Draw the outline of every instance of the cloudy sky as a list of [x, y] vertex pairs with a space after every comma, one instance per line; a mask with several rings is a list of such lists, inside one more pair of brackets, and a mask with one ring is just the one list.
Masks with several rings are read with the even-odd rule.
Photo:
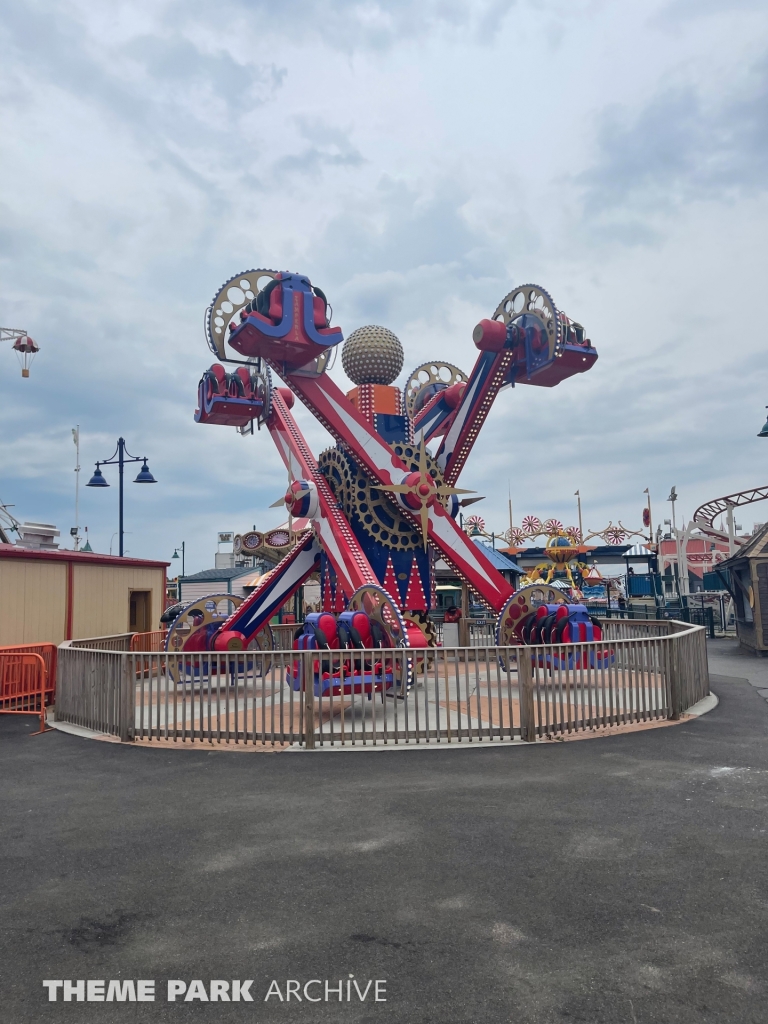
[[[285, 474], [267, 434], [242, 439], [233, 429], [193, 423], [197, 381], [211, 361], [202, 332], [203, 311], [223, 281], [250, 266], [301, 271], [326, 291], [344, 333], [369, 322], [395, 330], [406, 349], [406, 370], [436, 355], [471, 370], [473, 326], [515, 285], [532, 280], [548, 289], [559, 307], [584, 324], [600, 355], [594, 370], [550, 390], [523, 386], [501, 394], [460, 482], [488, 496], [477, 509], [496, 530], [507, 527], [507, 486], [511, 487], [516, 523], [527, 513], [576, 522], [574, 490], [581, 489], [585, 527], [599, 529], [611, 519], [639, 529], [644, 487], [650, 487], [657, 519], [670, 512], [664, 500], [674, 483], [680, 496], [678, 513], [689, 517], [704, 500], [768, 481], [768, 443], [757, 438], [768, 401], [764, 307], [768, 213], [768, 10], [763, 0], [283, 0], [130, 0], [6, 0], [2, 13], [1, 323], [26, 328], [42, 347], [29, 379], [22, 380], [9, 343], [0, 345], [0, 498], [21, 518], [74, 526], [74, 424], [81, 425], [83, 484], [122, 433], [132, 454], [148, 455], [157, 486], [126, 488], [126, 545], [131, 555], [166, 559], [186, 540], [188, 572], [211, 566], [217, 531], [278, 525], [279, 511], [266, 508], [284, 490]], [[80, 517], [96, 550], [107, 551], [117, 524], [117, 487], [107, 491], [81, 490]], [[330, 442], [308, 414], [298, 416], [316, 453]], [[740, 517], [745, 528], [768, 517], [760, 504]]]

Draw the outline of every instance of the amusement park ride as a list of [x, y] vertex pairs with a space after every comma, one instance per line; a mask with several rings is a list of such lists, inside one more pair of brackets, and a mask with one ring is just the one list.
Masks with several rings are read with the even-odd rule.
[[[517, 287], [504, 297], [492, 315], [475, 326], [472, 336], [478, 355], [470, 375], [441, 360], [425, 363], [411, 374], [403, 392], [391, 385], [403, 367], [403, 349], [393, 333], [373, 325], [355, 330], [342, 346], [342, 364], [355, 387], [345, 395], [327, 373], [343, 337], [340, 328], [330, 326], [330, 307], [323, 292], [302, 275], [254, 269], [235, 276], [222, 287], [206, 313], [206, 338], [218, 361], [201, 377], [196, 421], [234, 426], [242, 432], [267, 428], [288, 470], [290, 481], [284, 500], [290, 516], [312, 524], [295, 546], [242, 603], [228, 595], [214, 595], [186, 606], [170, 627], [165, 647], [172, 651], [272, 649], [270, 619], [312, 573], [319, 571], [324, 612], [308, 615], [295, 647], [426, 647], [435, 642], [427, 614], [434, 604], [434, 560], [441, 556], [497, 616], [497, 644], [524, 643], [523, 627], [540, 605], [568, 603], [561, 590], [541, 585], [516, 592], [456, 521], [464, 492], [456, 483], [500, 389], [521, 384], [550, 387], [593, 366], [598, 356], [581, 327], [558, 310], [547, 292], [534, 284]], [[297, 396], [337, 441], [316, 460], [302, 435], [291, 411]], [[272, 372], [287, 386], [273, 387]], [[224, 362], [237, 364], [227, 373]]]
[[464, 524], [470, 536], [478, 536], [492, 540], [503, 539], [510, 545], [504, 553], [516, 555], [524, 550], [523, 545], [539, 537], [547, 538], [543, 551], [547, 559], [529, 570], [520, 582], [523, 586], [542, 582], [548, 585], [556, 576], [577, 595], [583, 584], [602, 577], [583, 560], [592, 549], [587, 546], [589, 541], [598, 538], [606, 545], [620, 545], [631, 536], [644, 537], [642, 532], [628, 529], [619, 521], [615, 526], [611, 521], [603, 530], [589, 532], [583, 536], [580, 527], [572, 526], [565, 527], [562, 522], [553, 518], [542, 521], [537, 516], [529, 515], [524, 517], [520, 527], [512, 527], [500, 534], [488, 534], [482, 516], [474, 515], [467, 518]]

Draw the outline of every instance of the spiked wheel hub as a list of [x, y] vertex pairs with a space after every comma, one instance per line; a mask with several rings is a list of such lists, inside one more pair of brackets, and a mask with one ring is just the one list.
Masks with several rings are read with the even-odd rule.
[[402, 491], [402, 500], [411, 510], [418, 511], [423, 507], [430, 508], [438, 497], [438, 488], [432, 476], [428, 473], [414, 472], [406, 476], [401, 484], [410, 490]]
[[438, 484], [428, 471], [426, 448], [423, 439], [418, 452], [419, 460], [419, 470], [413, 472], [404, 477], [400, 484], [380, 485], [380, 489], [393, 493], [403, 508], [419, 513], [424, 549], [427, 550], [428, 542], [429, 509], [434, 503], [436, 498], [444, 499], [453, 494], [473, 493], [467, 490], [447, 486], [443, 483]]

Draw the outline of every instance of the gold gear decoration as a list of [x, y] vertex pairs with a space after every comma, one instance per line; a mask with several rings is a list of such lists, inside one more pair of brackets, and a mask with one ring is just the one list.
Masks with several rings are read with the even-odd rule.
[[492, 320], [501, 320], [505, 325], [527, 314], [536, 316], [545, 327], [549, 344], [549, 358], [552, 358], [560, 352], [563, 342], [563, 326], [560, 314], [549, 293], [538, 285], [526, 284], [513, 289], [501, 301], [492, 315]]
[[468, 379], [466, 374], [453, 364], [441, 361], [432, 361], [418, 366], [409, 376], [408, 382], [404, 389], [404, 403], [408, 417], [411, 421], [414, 416], [414, 407], [419, 394], [428, 386], [438, 384], [443, 388], [447, 388], [459, 382], [466, 382]]
[[568, 597], [558, 588], [538, 581], [521, 588], [513, 594], [503, 608], [497, 620], [496, 631], [496, 642], [498, 647], [515, 646], [523, 644], [519, 634], [519, 630], [526, 616], [543, 604], [570, 604]]
[[165, 643], [165, 650], [173, 652], [184, 650], [187, 641], [212, 622], [221, 624], [242, 604], [243, 598], [229, 594], [212, 594], [193, 601], [184, 608], [170, 626]]
[[[406, 516], [400, 511], [384, 489], [372, 481], [363, 471], [356, 468], [348, 455], [337, 447], [321, 452], [318, 462], [321, 471], [325, 475], [337, 501], [348, 518], [355, 516], [368, 534], [388, 549], [402, 551], [411, 551], [423, 546], [423, 540], [420, 532]], [[420, 471], [419, 447], [395, 441], [391, 446], [396, 454], [404, 461], [410, 472]], [[444, 486], [441, 472], [435, 460], [425, 451], [427, 470], [439, 488]]]
[[438, 637], [436, 628], [426, 611], [403, 610], [402, 614], [407, 623], [420, 629], [425, 636], [429, 647], [432, 648], [437, 647]]
[[272, 663], [272, 653], [276, 648], [274, 634], [268, 622], [262, 628], [251, 640], [246, 648], [247, 652], [260, 652], [262, 656], [258, 659], [254, 659], [254, 674], [266, 678]]
[[225, 344], [229, 336], [228, 326], [230, 322], [239, 323], [238, 313], [247, 304], [255, 299], [261, 290], [277, 277], [278, 271], [266, 269], [251, 269], [236, 275], [222, 285], [205, 313], [205, 333], [209, 346], [219, 359], [227, 360]]
[[444, 508], [451, 495], [475, 493], [469, 490], [447, 486], [442, 479], [426, 449], [423, 439], [417, 449], [413, 446], [403, 447], [406, 454], [409, 450], [417, 456], [415, 468], [412, 463], [411, 473], [418, 473], [421, 483], [380, 485], [380, 489], [392, 493], [414, 497], [419, 503], [419, 512], [423, 546], [425, 552], [428, 546], [429, 507], [436, 500], [442, 501]]

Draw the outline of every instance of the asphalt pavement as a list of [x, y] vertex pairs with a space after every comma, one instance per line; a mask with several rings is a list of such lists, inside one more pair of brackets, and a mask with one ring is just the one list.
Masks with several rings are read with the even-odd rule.
[[[768, 704], [759, 692], [764, 663], [738, 656], [728, 640], [711, 643], [717, 709], [682, 725], [600, 739], [457, 751], [236, 753], [139, 749], [54, 732], [31, 738], [35, 720], [0, 716], [0, 1023], [25, 1022], [262, 1021], [466, 1024], [470, 1022], [645, 1024], [649, 1022], [761, 1022], [768, 1020]], [[49, 1000], [43, 981], [73, 981], [104, 981], [91, 994], [107, 994], [110, 981], [154, 980], [155, 1002], [114, 1001], [131, 987], [113, 986], [111, 1001], [89, 1002]], [[234, 978], [254, 1000], [210, 1002], [211, 980], [226, 981], [230, 997]], [[174, 1002], [167, 1001], [168, 979], [186, 986]], [[287, 980], [295, 982], [291, 1002], [285, 1002]]]

